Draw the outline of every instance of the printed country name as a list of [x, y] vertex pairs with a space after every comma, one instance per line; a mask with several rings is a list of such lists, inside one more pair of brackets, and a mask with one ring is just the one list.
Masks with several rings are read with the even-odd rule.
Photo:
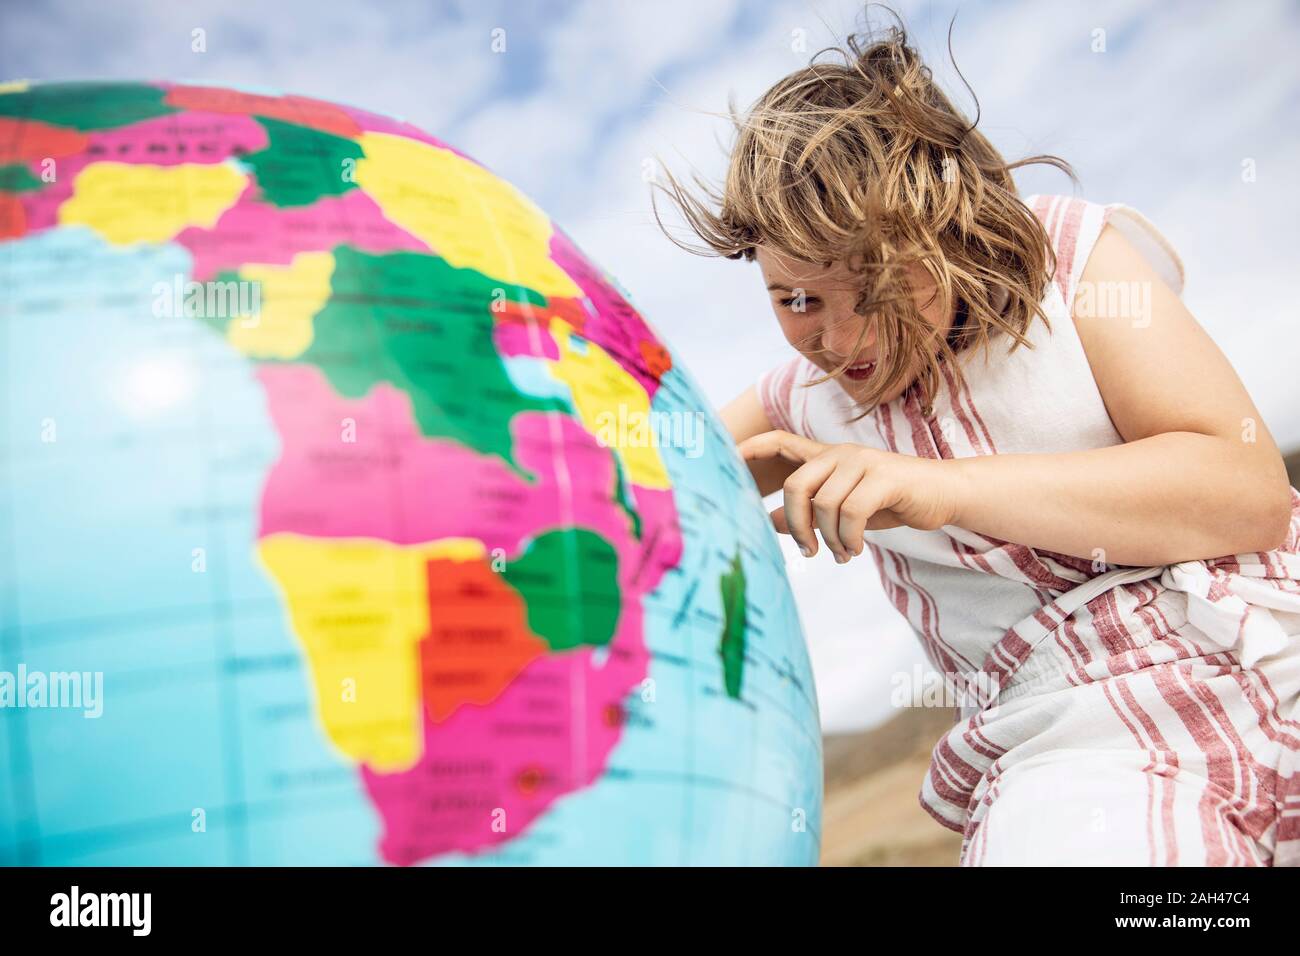
[[25, 664], [19, 664], [15, 672], [0, 670], [0, 708], [39, 709], [82, 709], [84, 718], [95, 719], [103, 714], [103, 672], [29, 671]]
[[82, 893], [77, 885], [73, 885], [68, 893], [56, 893], [51, 898], [50, 924], [55, 927], [131, 927], [134, 936], [149, 936], [151, 929], [151, 893]]

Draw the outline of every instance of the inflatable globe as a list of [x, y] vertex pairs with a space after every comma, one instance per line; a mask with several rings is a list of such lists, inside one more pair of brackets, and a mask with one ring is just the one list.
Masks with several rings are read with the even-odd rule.
[[0, 98], [0, 345], [3, 367], [0, 635], [0, 864], [810, 864], [818, 859], [822, 768], [818, 714], [810, 670], [780, 551], [752, 483], [695, 383], [614, 282], [530, 201], [467, 156], [410, 125], [325, 101], [198, 86], [113, 83], [4, 86]]

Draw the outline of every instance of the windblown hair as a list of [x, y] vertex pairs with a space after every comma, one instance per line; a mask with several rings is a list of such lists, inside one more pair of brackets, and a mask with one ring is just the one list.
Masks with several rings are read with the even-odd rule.
[[[1075, 181], [1073, 170], [1058, 157], [1041, 155], [1008, 164], [980, 131], [966, 119], [938, 87], [898, 22], [883, 33], [849, 36], [845, 46], [818, 51], [807, 66], [778, 81], [740, 118], [731, 102], [727, 112], [737, 135], [721, 193], [693, 175], [706, 200], [694, 198], [669, 172], [664, 190], [705, 246], [696, 248], [677, 241], [654, 210], [659, 227], [679, 246], [693, 253], [753, 261], [758, 244], [802, 261], [829, 266], [839, 262], [862, 280], [854, 312], [862, 327], [856, 350], [818, 384], [844, 371], [865, 340], [872, 320], [878, 323], [879, 357], [859, 418], [895, 388], [920, 386], [924, 406], [931, 406], [946, 361], [960, 382], [956, 353], [977, 344], [985, 348], [998, 330], [1012, 337], [1011, 349], [1027, 342], [1026, 331], [1036, 315], [1048, 322], [1040, 303], [1055, 263], [1046, 232], [1032, 211], [1020, 200], [1010, 171], [1033, 162], [1054, 165]], [[945, 336], [919, 313], [904, 273], [909, 264], [920, 264], [933, 280], [944, 314], [956, 313], [952, 334]], [[795, 345], [810, 357], [823, 351], [819, 340]], [[828, 52], [844, 62], [818, 62]]]

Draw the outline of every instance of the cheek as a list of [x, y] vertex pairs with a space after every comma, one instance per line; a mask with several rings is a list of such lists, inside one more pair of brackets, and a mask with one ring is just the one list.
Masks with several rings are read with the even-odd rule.
[[916, 312], [932, 325], [939, 326], [943, 323], [945, 317], [939, 297], [938, 288], [928, 274], [922, 270], [921, 275], [913, 280], [913, 290], [912, 297]]
[[820, 331], [819, 322], [808, 313], [800, 313], [774, 306], [774, 312], [786, 341], [798, 351], [808, 351], [817, 349]]

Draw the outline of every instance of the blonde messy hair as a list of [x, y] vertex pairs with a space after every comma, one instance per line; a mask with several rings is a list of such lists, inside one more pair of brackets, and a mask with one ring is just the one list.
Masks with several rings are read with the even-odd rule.
[[[694, 175], [708, 202], [694, 198], [667, 172], [664, 190], [705, 245], [697, 248], [676, 241], [655, 210], [656, 221], [673, 242], [690, 252], [752, 261], [760, 244], [806, 263], [842, 263], [863, 280], [853, 312], [862, 319], [858, 345], [841, 366], [811, 385], [843, 373], [865, 341], [871, 317], [877, 320], [880, 355], [859, 418], [891, 391], [911, 384], [913, 369], [927, 409], [933, 401], [945, 361], [961, 377], [955, 353], [976, 344], [987, 348], [991, 334], [1001, 331], [1012, 337], [1011, 349], [1027, 342], [1025, 333], [1035, 315], [1048, 322], [1040, 303], [1055, 260], [1044, 228], [1019, 197], [1010, 171], [1031, 163], [1048, 163], [1076, 178], [1064, 160], [1043, 154], [1008, 164], [940, 90], [897, 22], [881, 35], [851, 35], [843, 48], [819, 50], [807, 66], [772, 85], [742, 119], [730, 102], [728, 115], [737, 135], [721, 194]], [[957, 314], [952, 333], [946, 338], [918, 312], [904, 272], [917, 263], [932, 277], [944, 314]], [[819, 341], [795, 345], [804, 354], [823, 352]], [[837, 54], [844, 62], [817, 62], [825, 53]]]

